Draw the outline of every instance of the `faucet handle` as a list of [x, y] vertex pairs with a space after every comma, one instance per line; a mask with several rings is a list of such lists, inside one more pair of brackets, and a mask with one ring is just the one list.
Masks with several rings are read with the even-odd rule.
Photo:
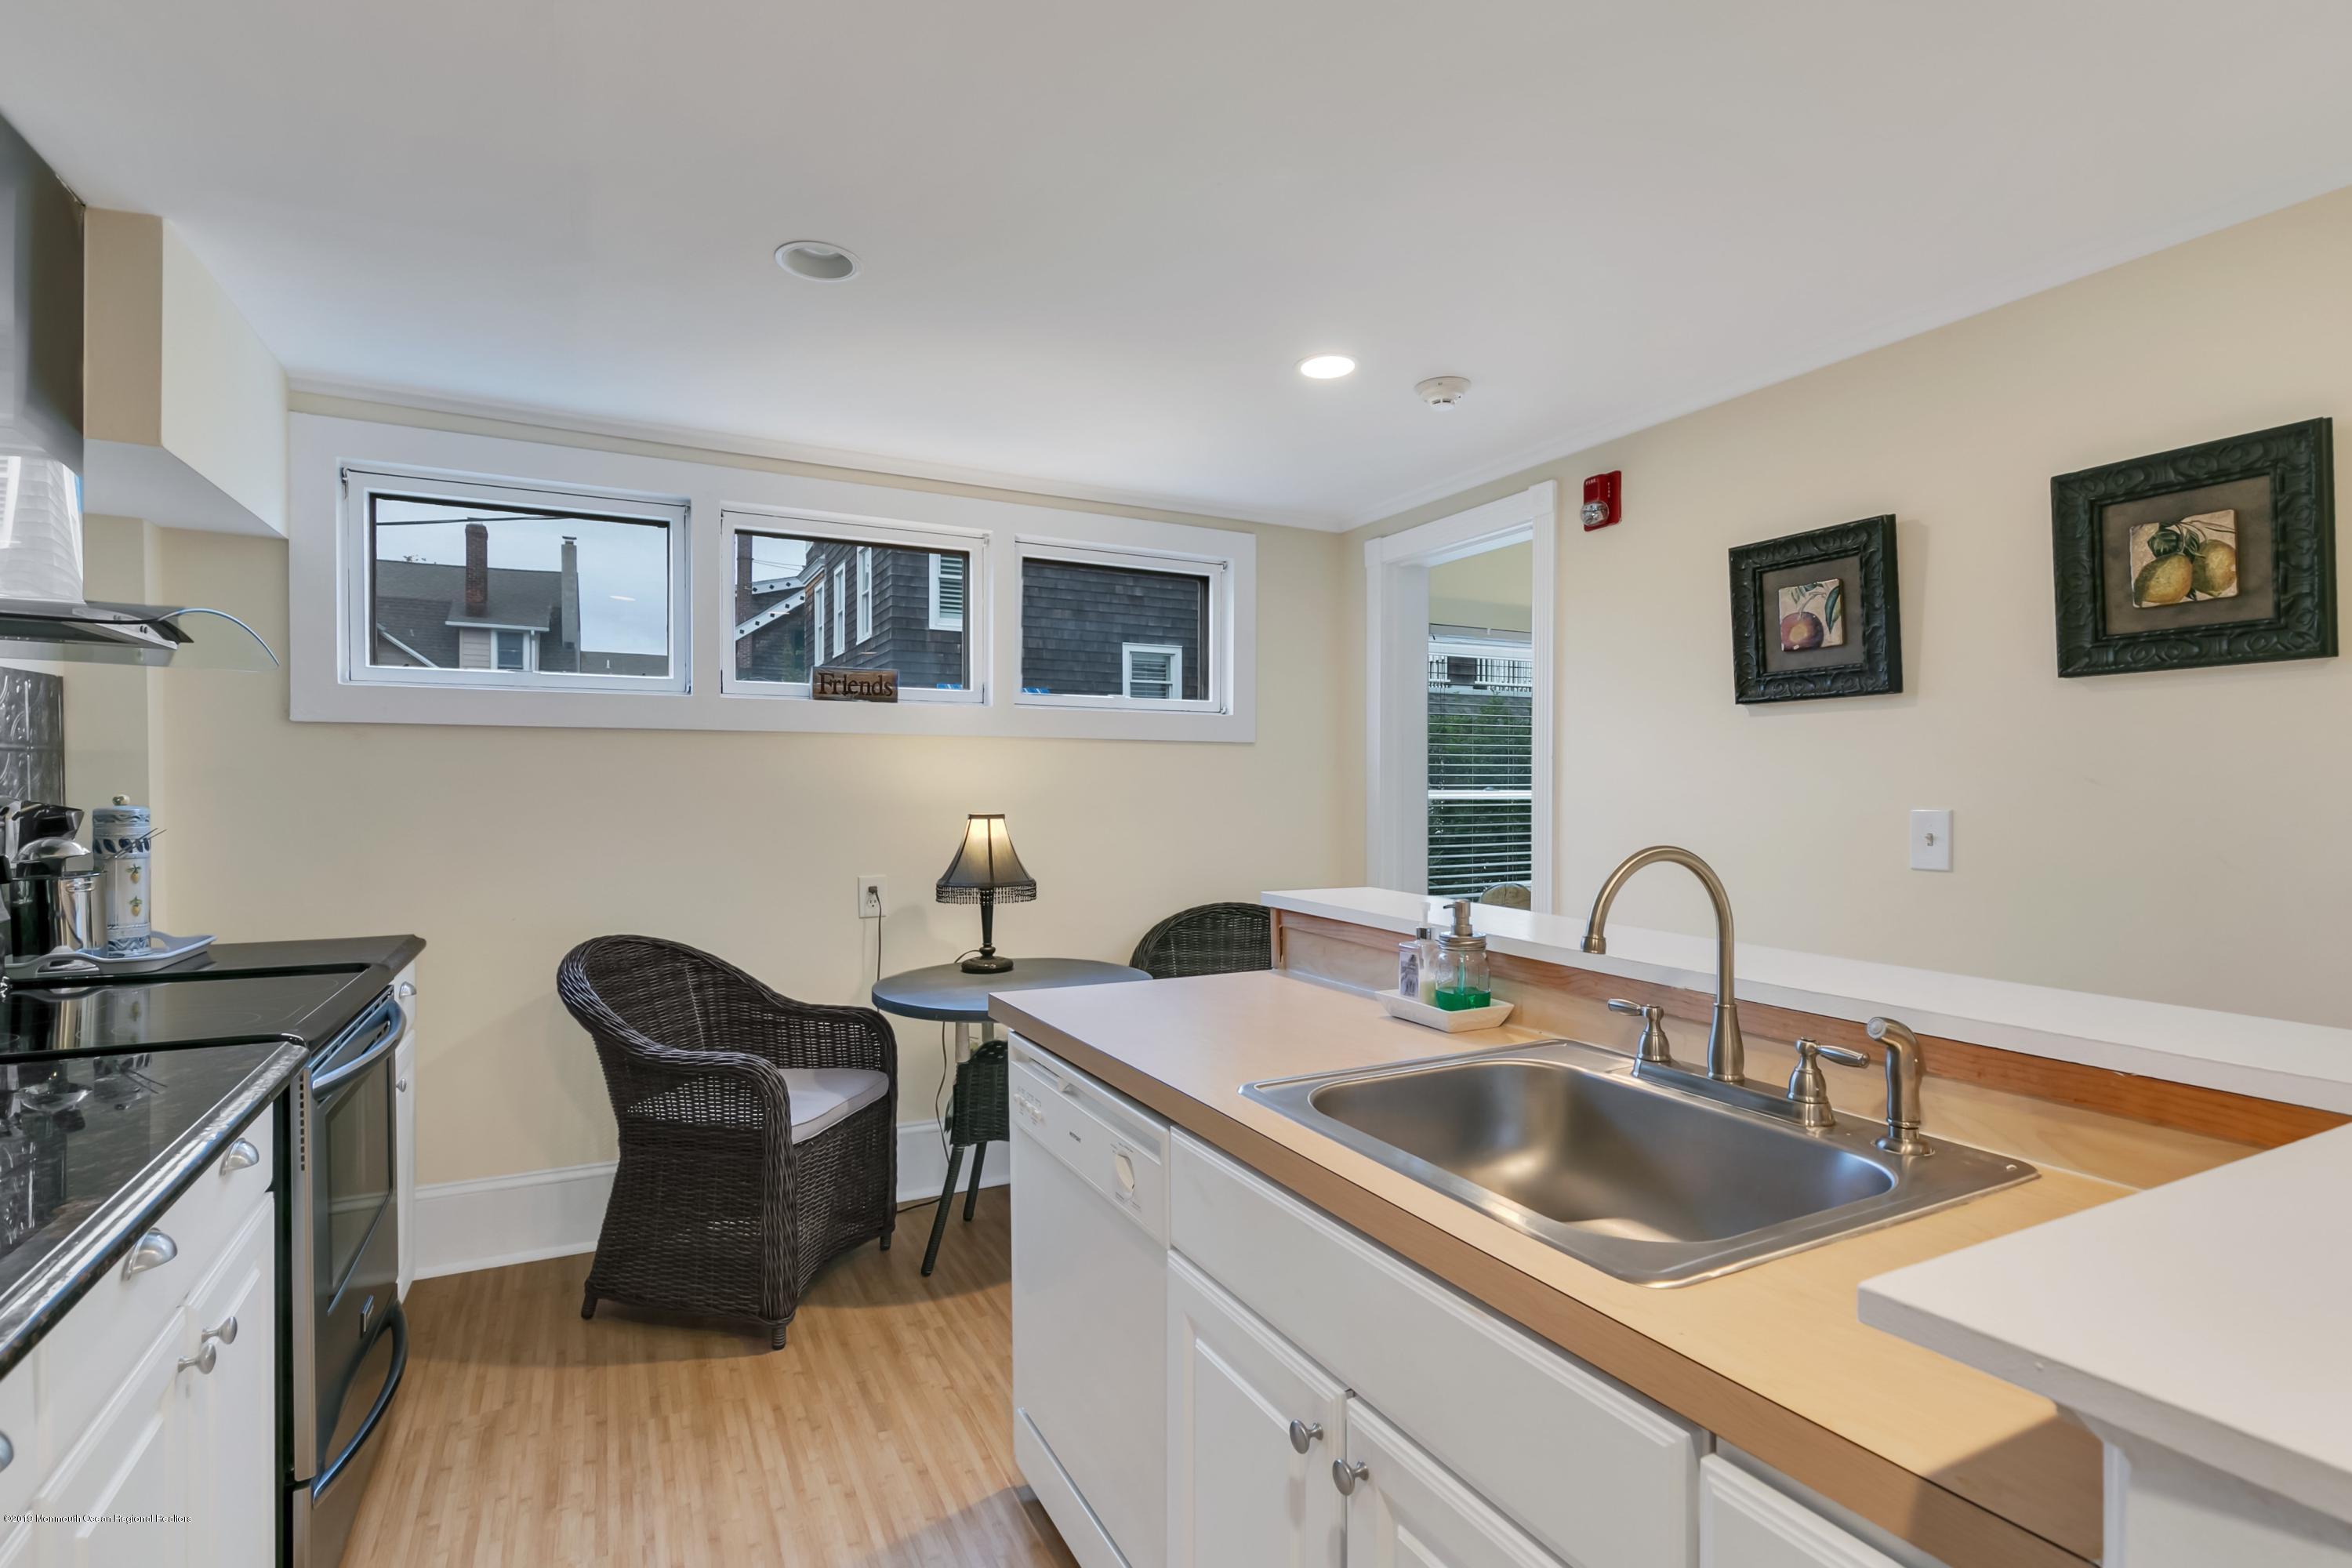
[[1661, 1065], [1673, 1065], [1670, 1045], [1664, 1029], [1663, 1006], [1653, 1004], [1640, 1004], [1622, 998], [1611, 998], [1606, 1005], [1612, 1012], [1640, 1016], [1643, 1021], [1643, 1029], [1638, 1046], [1638, 1059], [1642, 1062]]
[[1844, 1067], [1867, 1068], [1871, 1059], [1864, 1053], [1836, 1047], [1823, 1046], [1810, 1037], [1801, 1037], [1793, 1043], [1799, 1058], [1787, 1085], [1786, 1100], [1797, 1109], [1799, 1123], [1810, 1130], [1828, 1129], [1835, 1124], [1835, 1113], [1828, 1100], [1824, 1080], [1816, 1060], [1822, 1058]]

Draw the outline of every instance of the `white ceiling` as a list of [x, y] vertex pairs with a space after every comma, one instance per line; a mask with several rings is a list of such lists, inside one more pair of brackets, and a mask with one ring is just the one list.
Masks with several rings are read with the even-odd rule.
[[[883, 467], [1326, 527], [1365, 521], [2352, 180], [2352, 6], [2336, 0], [1651, 0], [923, 1], [822, 5], [737, 0], [410, 0], [370, 6], [301, 0], [14, 0], [0, 52], [0, 107], [89, 201], [173, 218], [298, 379], [719, 437]], [[856, 250], [866, 272], [840, 287], [793, 280], [770, 259], [779, 241], [814, 236]], [[1412, 384], [1437, 373], [1473, 377], [1471, 399], [1444, 415], [1422, 406]], [[1293, 363], [1333, 348], [1361, 361], [1349, 381], [1308, 383]]]

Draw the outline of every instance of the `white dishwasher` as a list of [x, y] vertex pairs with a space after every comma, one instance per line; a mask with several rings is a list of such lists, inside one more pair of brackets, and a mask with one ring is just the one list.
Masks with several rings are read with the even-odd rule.
[[1165, 1557], [1167, 1275], [1169, 1128], [1164, 1121], [1016, 1035], [1010, 1042], [1011, 1065], [1014, 1448], [1019, 1468], [1083, 1568], [1160, 1568]]

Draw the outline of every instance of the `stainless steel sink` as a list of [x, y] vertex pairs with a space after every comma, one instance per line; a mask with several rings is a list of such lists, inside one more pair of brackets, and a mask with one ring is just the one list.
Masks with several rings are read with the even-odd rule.
[[1944, 1141], [1918, 1158], [1888, 1153], [1874, 1146], [1882, 1125], [1840, 1113], [1833, 1126], [1808, 1131], [1769, 1115], [1711, 1102], [1666, 1085], [1635, 1079], [1627, 1056], [1575, 1042], [1560, 1041], [1344, 1073], [1250, 1083], [1244, 1092], [1306, 1126], [1611, 1274], [1639, 1284], [1671, 1285], [1702, 1279], [2032, 1178], [2032, 1165]]

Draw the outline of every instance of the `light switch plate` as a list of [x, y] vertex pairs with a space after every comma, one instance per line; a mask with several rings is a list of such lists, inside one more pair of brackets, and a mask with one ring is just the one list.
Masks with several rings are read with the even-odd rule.
[[1909, 867], [1915, 869], [1948, 872], [1951, 868], [1952, 812], [1948, 809], [1912, 809], [1909, 815]]

